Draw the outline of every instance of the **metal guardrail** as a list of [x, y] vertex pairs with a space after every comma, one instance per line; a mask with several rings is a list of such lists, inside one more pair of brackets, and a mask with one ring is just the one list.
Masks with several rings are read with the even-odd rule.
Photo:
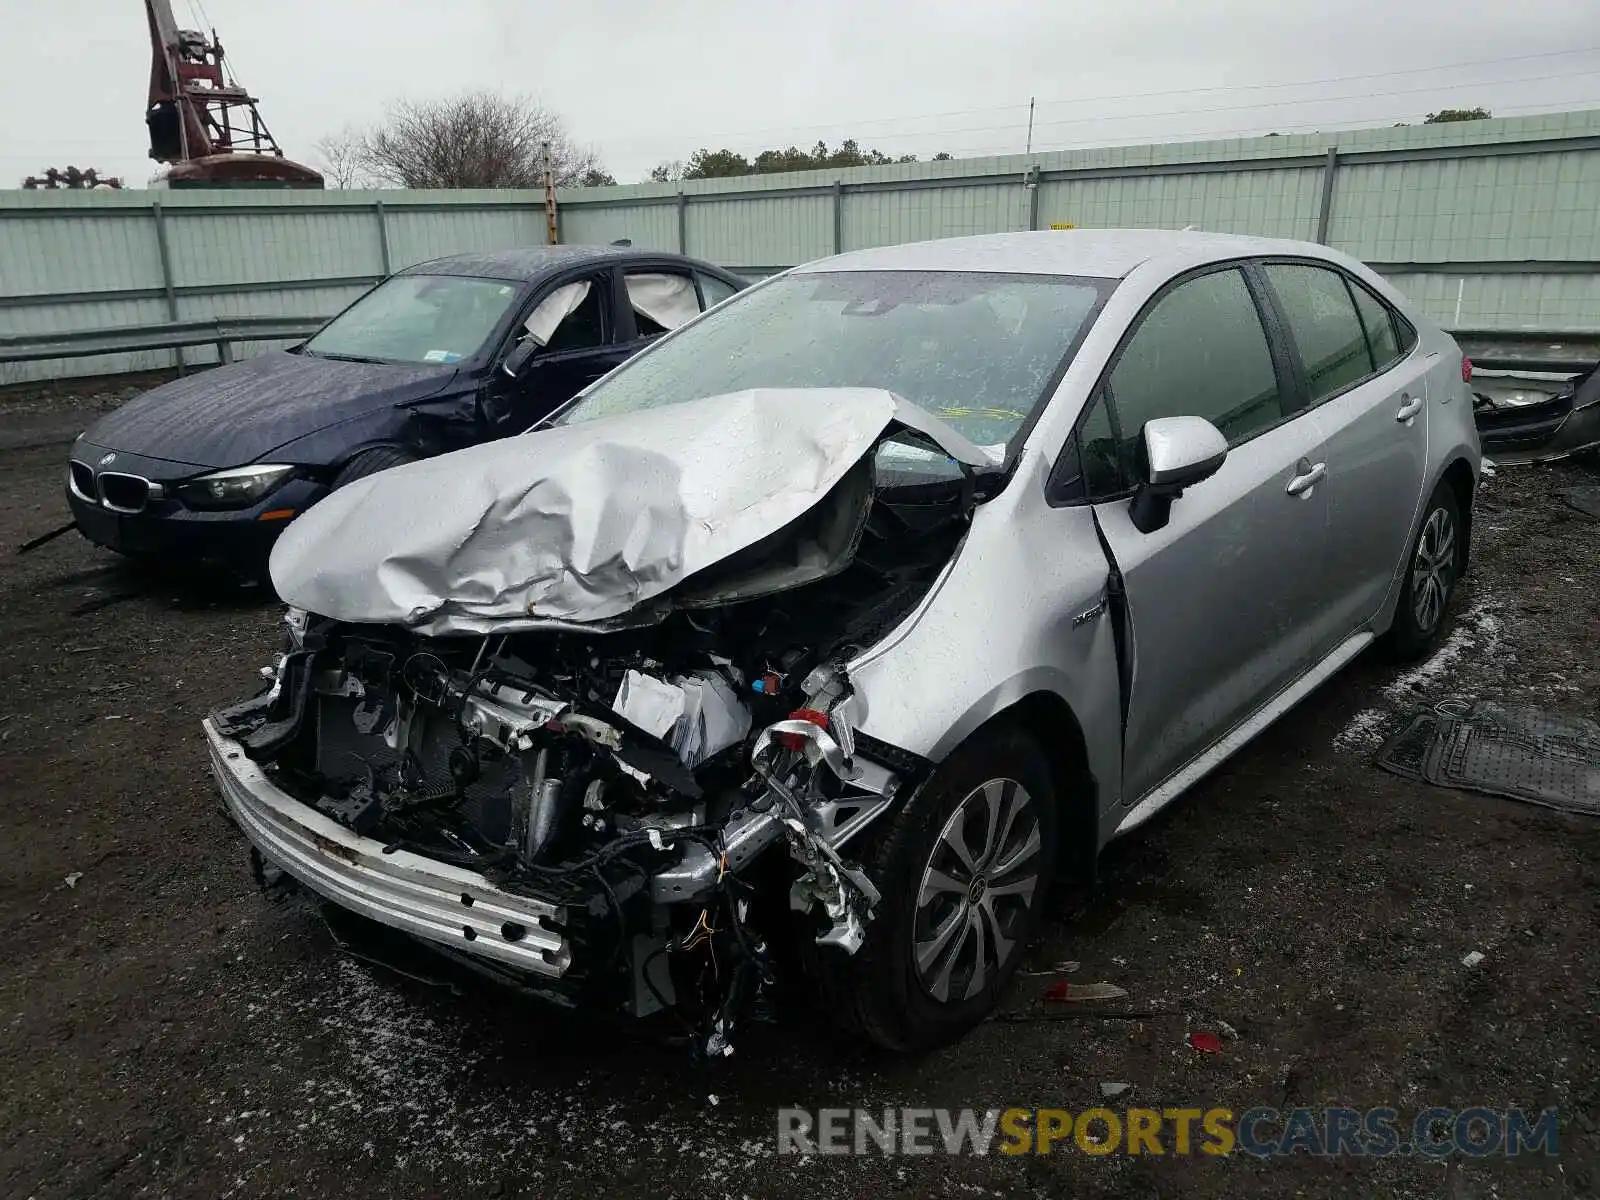
[[[148, 350], [172, 350], [201, 345], [215, 345], [222, 363], [233, 362], [232, 344], [247, 341], [301, 340], [315, 334], [328, 318], [237, 317], [56, 333], [0, 336], [0, 364]], [[1570, 372], [1586, 371], [1600, 361], [1600, 331], [1545, 331], [1464, 329], [1451, 331], [1465, 353], [1478, 366], [1487, 370]]]
[[248, 341], [302, 340], [319, 331], [328, 318], [236, 317], [55, 333], [0, 336], [0, 364], [151, 350], [177, 350], [190, 346], [214, 345], [223, 364], [233, 361], [233, 344]]

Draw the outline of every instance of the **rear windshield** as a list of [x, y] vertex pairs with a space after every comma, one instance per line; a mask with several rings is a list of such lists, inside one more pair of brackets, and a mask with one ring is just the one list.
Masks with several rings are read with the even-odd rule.
[[392, 277], [368, 293], [307, 342], [303, 351], [316, 356], [393, 363], [453, 363], [477, 355], [517, 297], [517, 285], [499, 280], [469, 277], [411, 274]]
[[674, 336], [645, 351], [596, 386], [557, 420], [571, 423], [752, 388], [811, 387], [866, 387], [886, 389], [942, 418], [979, 445], [1006, 450], [1044, 398], [1046, 390], [1114, 283], [1107, 280], [1003, 273], [868, 271], [795, 274], [740, 294]]

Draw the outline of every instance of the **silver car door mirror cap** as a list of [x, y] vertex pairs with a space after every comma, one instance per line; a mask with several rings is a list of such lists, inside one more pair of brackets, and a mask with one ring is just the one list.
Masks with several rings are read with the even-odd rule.
[[1225, 436], [1209, 421], [1199, 416], [1179, 416], [1152, 419], [1145, 424], [1142, 431], [1148, 467], [1146, 484], [1159, 487], [1186, 487], [1200, 482], [1214, 474], [1226, 459], [1228, 448]]

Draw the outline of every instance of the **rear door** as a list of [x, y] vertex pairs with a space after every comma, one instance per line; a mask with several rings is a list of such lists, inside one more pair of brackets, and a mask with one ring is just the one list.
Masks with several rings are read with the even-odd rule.
[[[1309, 665], [1317, 648], [1311, 626], [1322, 595], [1328, 501], [1319, 482], [1323, 440], [1314, 415], [1295, 411], [1288, 365], [1269, 340], [1260, 300], [1243, 267], [1230, 265], [1179, 278], [1153, 300], [1125, 338], [1077, 432], [1085, 477], [1103, 537], [1123, 579], [1132, 637], [1132, 677], [1127, 700], [1124, 797], [1131, 802], [1151, 790], [1223, 736]], [[1128, 491], [1141, 472], [1142, 426], [1154, 417], [1205, 416], [1228, 437], [1230, 452], [1216, 475], [1190, 488], [1173, 505], [1167, 526], [1145, 535], [1130, 520]]]
[[1411, 526], [1422, 497], [1427, 463], [1427, 374], [1439, 356], [1420, 353], [1414, 331], [1362, 283], [1328, 264], [1303, 261], [1269, 261], [1260, 267], [1282, 318], [1301, 378], [1304, 398], [1314, 409], [1326, 440], [1329, 524], [1325, 606], [1320, 618], [1325, 641], [1335, 642], [1378, 614], [1405, 555]]
[[639, 264], [626, 267], [620, 273], [621, 283], [618, 298], [623, 338], [627, 339], [627, 351], [630, 356], [641, 350], [651, 342], [696, 316], [705, 308], [693, 271], [675, 264]]

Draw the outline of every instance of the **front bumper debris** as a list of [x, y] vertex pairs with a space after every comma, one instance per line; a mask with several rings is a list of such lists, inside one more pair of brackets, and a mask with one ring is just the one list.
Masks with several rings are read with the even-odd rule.
[[339, 906], [410, 935], [539, 976], [559, 979], [572, 964], [571, 947], [557, 923], [562, 912], [556, 904], [494, 888], [481, 874], [401, 850], [386, 854], [384, 843], [355, 834], [282, 791], [245, 754], [240, 744], [221, 735], [209, 718], [204, 723], [214, 772], [230, 815], [260, 854], [307, 888]]
[[1513, 466], [1555, 461], [1600, 445], [1600, 367], [1586, 375], [1564, 380], [1546, 376], [1508, 374], [1498, 378], [1484, 371], [1474, 375], [1474, 417], [1484, 454], [1500, 465]]

